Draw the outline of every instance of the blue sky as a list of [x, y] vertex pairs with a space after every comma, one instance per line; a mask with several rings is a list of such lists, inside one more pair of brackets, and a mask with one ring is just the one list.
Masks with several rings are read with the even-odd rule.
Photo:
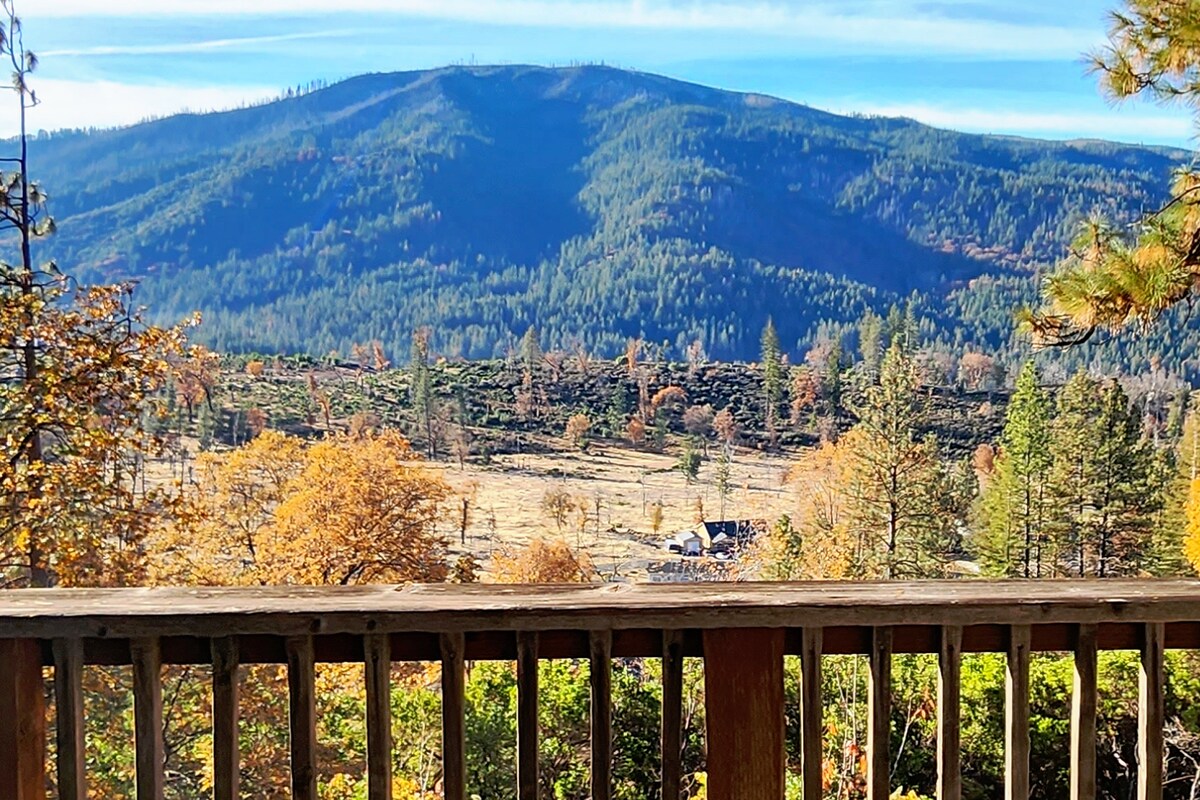
[[[34, 129], [126, 124], [151, 115], [229, 107], [278, 94], [283, 88], [317, 79], [332, 81], [365, 72], [415, 69], [469, 62], [559, 64], [598, 62], [645, 70], [725, 88], [767, 93], [834, 111], [906, 116], [946, 128], [1056, 138], [1090, 137], [1191, 146], [1194, 130], [1187, 110], [1140, 103], [1112, 107], [1084, 72], [1082, 54], [1104, 42], [1105, 12], [1116, 0], [517, 0], [47, 0], [25, 1], [25, 40], [43, 59], [37, 86], [44, 102], [31, 119]], [[0, 133], [12, 133], [15, 117], [0, 107]]]

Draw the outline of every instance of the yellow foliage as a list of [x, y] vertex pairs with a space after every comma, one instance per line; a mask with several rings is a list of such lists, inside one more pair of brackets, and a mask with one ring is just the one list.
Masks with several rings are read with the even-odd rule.
[[360, 437], [335, 436], [312, 445], [276, 431], [265, 431], [251, 443], [226, 455], [205, 455], [197, 464], [198, 483], [177, 523], [164, 530], [155, 541], [154, 578], [159, 583], [216, 585], [227, 584], [341, 584], [375, 582], [440, 581], [447, 575], [446, 544], [435, 530], [450, 492], [446, 483], [422, 466], [406, 440], [392, 430]]
[[849, 500], [849, 488], [854, 478], [853, 452], [860, 433], [852, 430], [836, 443], [825, 442], [817, 449], [806, 454], [792, 470], [788, 477], [796, 492], [796, 515], [793, 523], [799, 538], [797, 542], [781, 542], [775, 534], [768, 538], [769, 560], [785, 573], [774, 577], [793, 579], [842, 579], [848, 577], [855, 548], [853, 535], [846, 520]]
[[187, 347], [183, 326], [167, 329], [144, 325], [126, 286], [94, 287], [68, 293], [63, 282], [54, 282], [31, 294], [23, 294], [5, 283], [0, 294], [0, 369], [9, 379], [0, 382], [0, 449], [0, 493], [6, 500], [0, 524], [0, 585], [123, 585], [142, 580], [141, 544], [148, 530], [173, 510], [175, 499], [172, 489], [148, 487], [139, 479], [146, 460], [164, 452], [165, 442], [148, 424], [165, 413], [163, 391], [175, 378], [175, 365], [201, 359]]
[[280, 560], [288, 577], [302, 583], [329, 584], [410, 581], [422, 582], [441, 581], [446, 577], [446, 542], [435, 533], [443, 502], [450, 496], [449, 486], [424, 468], [411, 464], [417, 457], [403, 437], [391, 430], [354, 440], [335, 436], [308, 449], [304, 469], [276, 514], [280, 542], [287, 542]]
[[564, 438], [572, 445], [576, 447], [583, 447], [586, 445], [587, 437], [591, 427], [591, 421], [587, 415], [580, 413], [572, 416], [567, 423], [564, 434]]
[[562, 538], [550, 540], [538, 537], [522, 550], [499, 553], [492, 559], [492, 578], [499, 583], [527, 584], [580, 583], [592, 582], [596, 575], [595, 566], [586, 554], [574, 552]]
[[1185, 556], [1195, 569], [1200, 573], [1200, 478], [1193, 478], [1189, 483], [1187, 499], [1185, 507], [1186, 523], [1184, 545]]

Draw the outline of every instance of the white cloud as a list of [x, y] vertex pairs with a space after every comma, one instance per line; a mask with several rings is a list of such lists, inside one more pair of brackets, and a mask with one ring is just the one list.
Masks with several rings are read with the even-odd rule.
[[111, 45], [43, 51], [38, 51], [39, 57], [70, 56], [145, 55], [178, 54], [194, 53], [243, 47], [255, 47], [260, 45], [293, 41], [347, 37], [356, 34], [355, 30], [333, 30], [316, 32], [205, 40], [189, 42], [159, 44], [155, 45]]
[[[279, 94], [278, 88], [254, 87], [184, 87], [168, 85], [138, 85], [99, 81], [90, 82], [38, 79], [36, 88], [42, 104], [28, 115], [30, 131], [85, 127], [111, 127], [132, 124], [150, 117], [164, 116], [186, 110], [199, 112], [233, 108], [243, 104], [273, 97]], [[18, 120], [9, 103], [0, 98], [0, 136], [11, 136], [18, 132]]]
[[[738, 3], [727, 0], [694, 0], [684, 3], [654, 0], [338, 0], [335, 13], [368, 12], [487, 24], [538, 27], [657, 29], [746, 33], [812, 41], [866, 45], [886, 51], [957, 53], [976, 55], [1040, 56], [1049, 55], [1073, 57], [1096, 43], [1100, 28], [1082, 30], [1044, 25], [1023, 25], [992, 20], [942, 17], [927, 12], [918, 14], [905, 2], [855, 4], [809, 3], [799, 6], [775, 2]], [[37, 10], [39, 16], [99, 15], [176, 16], [328, 14], [335, 18], [327, 0], [57, 0]]]
[[960, 108], [924, 104], [866, 104], [831, 110], [835, 113], [857, 113], [890, 117], [905, 117], [938, 127], [969, 132], [1030, 135], [1056, 138], [1084, 137], [1137, 142], [1185, 141], [1193, 138], [1195, 131], [1191, 117], [1182, 111], [1179, 115], [1147, 113], [1142, 108], [1133, 114], [1124, 114], [1118, 109], [1106, 114], [1092, 113], [1046, 112], [997, 109]]

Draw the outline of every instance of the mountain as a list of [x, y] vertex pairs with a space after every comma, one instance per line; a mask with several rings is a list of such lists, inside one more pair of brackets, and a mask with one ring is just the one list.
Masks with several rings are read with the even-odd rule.
[[681, 350], [697, 338], [714, 358], [754, 358], [766, 317], [773, 316], [786, 347], [795, 353], [864, 313], [912, 297], [925, 337], [948, 345], [1008, 346], [1012, 304], [1030, 296], [1036, 269], [1060, 258], [1079, 221], [1095, 209], [1127, 219], [1162, 202], [1170, 171], [1190, 156], [1182, 151], [1089, 141], [1053, 142], [953, 133], [901, 119], [842, 117], [764, 96], [721, 91], [646, 74], [601, 67], [554, 68], [470, 67], [362, 76], [310, 93], [231, 112], [171, 117], [117, 130], [41, 134], [32, 144], [32, 171], [51, 195], [59, 232], [42, 250], [83, 281], [136, 279], [139, 300], [165, 320], [199, 309], [207, 319], [200, 337], [223, 349], [317, 353], [375, 339], [401, 360], [414, 327], [430, 325], [436, 350], [449, 356], [483, 357], [505, 353], [530, 325], [541, 330], [545, 347], [585, 346], [612, 355], [633, 335]]

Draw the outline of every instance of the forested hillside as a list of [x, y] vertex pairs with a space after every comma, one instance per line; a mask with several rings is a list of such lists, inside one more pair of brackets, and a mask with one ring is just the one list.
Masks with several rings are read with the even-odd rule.
[[[610, 68], [495, 67], [365, 76], [270, 104], [218, 114], [178, 116], [119, 130], [41, 135], [33, 145], [34, 175], [50, 190], [59, 233], [42, 248], [82, 281], [138, 280], [138, 299], [163, 321], [200, 309], [207, 319], [199, 337], [221, 350], [326, 353], [377, 339], [393, 359], [402, 360], [415, 327], [429, 326], [437, 354], [478, 358], [505, 354], [531, 325], [539, 328], [547, 346], [617, 354], [629, 336], [669, 345], [678, 357], [695, 340], [713, 358], [752, 359], [767, 316], [774, 316], [785, 350], [798, 356], [820, 337], [848, 331], [864, 312], [911, 299], [927, 347], [1013, 352], [1011, 309], [1034, 296], [1037, 269], [1059, 259], [1080, 220], [1096, 209], [1125, 220], [1161, 203], [1170, 171], [1188, 157], [1180, 151], [1091, 142], [1054, 143], [951, 133], [904, 120], [841, 117], [761, 96], [736, 94]], [[1184, 326], [1170, 326], [1174, 344], [1141, 341], [1135, 354], [1104, 348], [1070, 358], [1100, 358], [1136, 370], [1161, 350], [1169, 368], [1190, 372], [1181, 357], [1199, 337]]]

